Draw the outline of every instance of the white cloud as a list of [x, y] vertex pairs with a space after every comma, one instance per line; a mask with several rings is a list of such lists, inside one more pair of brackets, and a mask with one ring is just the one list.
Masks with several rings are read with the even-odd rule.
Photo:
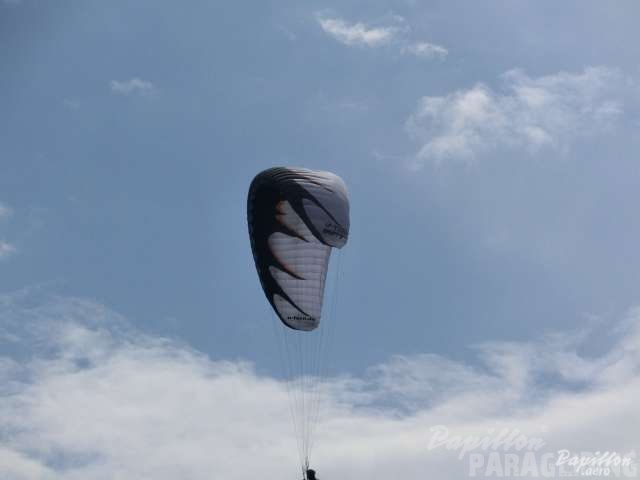
[[560, 72], [552, 75], [533, 78], [518, 70], [509, 71], [503, 76], [504, 86], [499, 92], [483, 84], [441, 96], [421, 98], [416, 110], [406, 122], [406, 128], [410, 136], [421, 144], [415, 159], [417, 169], [427, 162], [439, 163], [451, 159], [469, 159], [488, 151], [503, 148], [523, 149], [531, 153], [543, 148], [567, 150], [576, 139], [601, 133], [614, 125], [623, 112], [624, 98], [629, 93], [630, 83], [620, 72], [602, 67], [590, 67], [579, 73]]
[[410, 39], [412, 29], [402, 16], [392, 14], [388, 15], [386, 19], [391, 25], [373, 27], [360, 22], [352, 23], [340, 18], [327, 17], [323, 14], [316, 14], [316, 18], [323, 31], [338, 41], [349, 46], [361, 46], [376, 47], [393, 44], [398, 48], [403, 55], [410, 55], [425, 59], [444, 59], [448, 54], [448, 50], [442, 46], [422, 41], [416, 42]]
[[110, 83], [110, 87], [113, 92], [118, 94], [127, 95], [133, 94], [148, 95], [154, 93], [156, 89], [154, 85], [150, 82], [136, 77], [125, 81], [120, 81], [112, 80]]
[[430, 59], [438, 58], [443, 60], [448, 54], [448, 50], [442, 46], [426, 42], [419, 42], [407, 45], [406, 45], [401, 48], [401, 52], [404, 54], [414, 55], [421, 58]]
[[[121, 317], [96, 304], [79, 299], [40, 299], [24, 292], [0, 297], [0, 327], [12, 331], [11, 353], [0, 360], [0, 472], [9, 479], [83, 480], [121, 478], [152, 479], [201, 479], [292, 478], [300, 473], [295, 470], [296, 454], [290, 432], [286, 387], [278, 380], [258, 373], [248, 363], [213, 360], [181, 344], [131, 330]], [[614, 450], [623, 453], [638, 447], [636, 426], [640, 418], [636, 400], [640, 397], [640, 311], [632, 311], [610, 350], [599, 356], [586, 357], [577, 352], [590, 343], [587, 334], [550, 336], [537, 343], [489, 343], [479, 347], [480, 364], [471, 366], [435, 355], [398, 356], [372, 369], [363, 378], [331, 378], [325, 392], [325, 415], [319, 426], [316, 457], [320, 477], [359, 479], [422, 478], [458, 479], [468, 475], [469, 459], [443, 447], [428, 449], [434, 426], [445, 425], [452, 435], [486, 435], [489, 429], [516, 428], [526, 436], [543, 438], [547, 452], [565, 448], [574, 451]]]
[[65, 107], [71, 110], [78, 110], [81, 106], [79, 101], [69, 98], [63, 99], [63, 103]]
[[0, 260], [6, 258], [12, 254], [16, 251], [16, 248], [11, 244], [6, 242], [0, 241]]
[[[8, 257], [13, 254], [16, 250], [15, 246], [11, 244], [4, 241], [0, 240], [0, 261]], [[13, 209], [6, 205], [0, 202], [0, 221], [7, 219], [13, 215]]]
[[13, 214], [13, 210], [8, 206], [0, 202], [0, 220], [5, 219], [9, 217]]
[[323, 31], [338, 41], [346, 45], [352, 46], [356, 45], [374, 47], [384, 45], [390, 43], [399, 30], [395, 27], [388, 26], [384, 27], [370, 27], [360, 22], [355, 23], [351, 23], [339, 18], [330, 18], [316, 17]]

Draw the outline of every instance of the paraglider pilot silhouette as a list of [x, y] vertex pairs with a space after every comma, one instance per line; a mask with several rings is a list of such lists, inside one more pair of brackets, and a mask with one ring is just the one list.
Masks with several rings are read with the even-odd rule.
[[[312, 469], [307, 469], [305, 474], [306, 480], [319, 480], [316, 476], [316, 472]], [[305, 480], [304, 478], [303, 480]]]

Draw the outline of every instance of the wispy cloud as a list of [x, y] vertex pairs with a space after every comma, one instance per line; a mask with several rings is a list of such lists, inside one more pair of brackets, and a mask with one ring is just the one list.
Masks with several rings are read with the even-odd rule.
[[143, 80], [136, 77], [125, 81], [112, 80], [110, 83], [111, 90], [115, 93], [125, 95], [137, 94], [142, 95], [149, 95], [155, 92], [156, 90], [155, 86], [149, 81]]
[[432, 59], [436, 58], [443, 59], [448, 55], [448, 50], [442, 46], [426, 42], [418, 42], [403, 46], [400, 51], [404, 54], [413, 55], [417, 57], [428, 59]]
[[416, 41], [411, 39], [412, 30], [404, 18], [398, 15], [389, 15], [386, 20], [385, 25], [371, 26], [361, 22], [353, 23], [338, 17], [327, 16], [323, 14], [316, 14], [316, 18], [323, 31], [339, 42], [349, 46], [358, 46], [377, 47], [391, 45], [399, 49], [400, 53], [426, 59], [444, 59], [448, 54], [448, 50], [442, 46], [423, 41]]
[[486, 151], [504, 148], [521, 148], [533, 153], [541, 148], [567, 149], [578, 138], [601, 133], [614, 125], [623, 112], [624, 97], [629, 90], [629, 81], [621, 72], [603, 67], [590, 67], [579, 73], [562, 72], [551, 75], [533, 78], [518, 70], [510, 71], [503, 75], [504, 87], [497, 91], [483, 84], [478, 84], [469, 89], [458, 90], [445, 96], [423, 97], [406, 123], [406, 129], [412, 138], [422, 144], [416, 156], [416, 168], [427, 162], [437, 163], [451, 159], [470, 159]]
[[68, 98], [67, 98], [63, 100], [63, 103], [65, 107], [71, 110], [78, 110], [80, 107], [80, 102], [74, 99]]
[[11, 216], [13, 212], [13, 210], [8, 206], [0, 202], [0, 220], [5, 219]]
[[370, 27], [361, 22], [351, 23], [339, 18], [328, 18], [318, 17], [317, 19], [321, 27], [325, 32], [336, 40], [346, 45], [352, 46], [357, 45], [370, 47], [374, 47], [387, 44], [391, 42], [399, 30], [395, 27], [390, 26], [380, 27]]
[[[82, 299], [53, 298], [35, 299], [27, 293], [0, 296], [0, 327], [10, 331], [11, 354], [0, 358], [0, 468], [6, 477], [86, 480], [110, 478], [207, 479], [285, 478], [296, 474], [286, 386], [280, 381], [256, 372], [250, 364], [234, 361], [214, 361], [186, 346], [128, 328], [122, 318], [102, 306]], [[371, 369], [364, 377], [330, 378], [324, 392], [324, 416], [319, 426], [315, 460], [322, 475], [331, 478], [417, 478], [421, 475], [455, 480], [468, 475], [469, 458], [458, 459], [459, 450], [428, 448], [433, 438], [433, 427], [443, 425], [456, 437], [482, 436], [492, 429], [517, 429], [527, 436], [542, 437], [547, 450], [597, 451], [606, 450], [625, 453], [637, 446], [638, 399], [640, 395], [640, 312], [632, 311], [610, 349], [597, 357], [578, 354], [590, 340], [585, 334], [554, 335], [537, 342], [488, 343], [479, 348], [479, 364], [469, 365], [431, 354], [400, 356]]]
[[[16, 247], [8, 242], [0, 240], [0, 261], [8, 257], [16, 252]], [[0, 222], [7, 219], [13, 215], [13, 209], [7, 205], [0, 202]]]
[[2, 241], [0, 241], [0, 260], [2, 260], [8, 257], [12, 254], [15, 253], [16, 249], [12, 244]]

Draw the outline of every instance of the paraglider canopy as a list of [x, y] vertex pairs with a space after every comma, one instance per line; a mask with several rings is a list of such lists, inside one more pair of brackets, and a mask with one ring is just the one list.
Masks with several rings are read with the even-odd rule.
[[[329, 172], [277, 166], [259, 173], [250, 184], [247, 202], [247, 220], [252, 252], [261, 286], [268, 301], [279, 320], [274, 321], [276, 335], [279, 339], [283, 366], [288, 378], [287, 387], [302, 473], [306, 480], [316, 480], [315, 471], [308, 469], [315, 425], [318, 421], [321, 395], [320, 380], [324, 372], [325, 345], [330, 341], [331, 333], [326, 327], [332, 322], [324, 322], [320, 329], [325, 284], [331, 251], [346, 244], [349, 232], [349, 202], [346, 186], [340, 177]], [[340, 278], [337, 273], [334, 290]]]
[[292, 329], [308, 331], [317, 328], [321, 313], [326, 274], [331, 248], [340, 248], [346, 244], [349, 230], [349, 204], [346, 187], [341, 178], [330, 172], [284, 167], [277, 167], [263, 171], [255, 177], [250, 186], [247, 205], [247, 217], [253, 255], [262, 287], [267, 298], [283, 323]]

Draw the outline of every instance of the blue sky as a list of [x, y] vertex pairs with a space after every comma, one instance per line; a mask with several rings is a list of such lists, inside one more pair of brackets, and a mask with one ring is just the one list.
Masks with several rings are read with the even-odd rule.
[[[346, 180], [351, 195], [351, 238], [343, 253], [333, 373], [370, 380], [375, 372], [413, 364], [416, 377], [446, 361], [447, 380], [425, 377], [424, 382], [453, 382], [464, 369], [463, 391], [475, 391], [478, 376], [505, 373], [487, 360], [498, 354], [486, 345], [499, 345], [500, 358], [525, 368], [532, 351], [555, 360], [568, 347], [581, 386], [599, 384], [598, 369], [620, 360], [618, 346], [636, 344], [626, 336], [640, 298], [639, 150], [640, 46], [636, 25], [640, 6], [633, 2], [308, 2], [48, 2], [0, 1], [0, 260], [4, 342], [0, 348], [7, 358], [40, 357], [37, 346], [49, 340], [64, 351], [56, 336], [38, 342], [17, 327], [20, 317], [39, 324], [66, 325], [64, 310], [77, 328], [92, 332], [95, 310], [107, 332], [123, 320], [136, 338], [165, 339], [212, 362], [250, 362], [250, 381], [279, 375], [265, 300], [256, 277], [246, 231], [245, 206], [247, 187], [256, 172], [277, 164], [335, 171]], [[577, 387], [564, 384], [566, 361], [540, 367], [541, 391]], [[438, 397], [435, 386], [410, 405], [418, 411]], [[638, 365], [634, 362], [618, 387], [638, 384]], [[606, 438], [620, 450], [638, 445], [622, 434]], [[7, 440], [16, 455], [32, 450]], [[380, 392], [400, 392], [414, 398], [405, 385]], [[56, 462], [39, 459], [40, 464], [56, 473]], [[637, 361], [637, 347], [621, 349]], [[550, 343], [558, 335], [575, 341]], [[357, 477], [371, 466], [350, 472]]]

